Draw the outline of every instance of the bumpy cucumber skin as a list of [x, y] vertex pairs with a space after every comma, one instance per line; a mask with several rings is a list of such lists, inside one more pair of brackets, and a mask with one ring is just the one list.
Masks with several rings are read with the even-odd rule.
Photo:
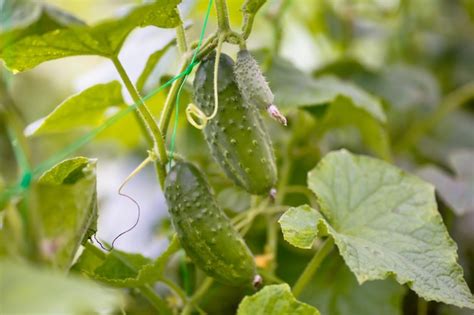
[[[221, 166], [229, 178], [244, 189], [253, 194], [266, 194], [275, 186], [277, 178], [277, 172], [274, 153], [271, 141], [261, 118], [259, 111], [253, 106], [244, 101], [235, 80], [233, 68], [234, 62], [229, 56], [222, 54], [219, 63], [218, 86], [219, 107], [216, 117], [208, 122], [204, 130], [205, 137], [214, 158]], [[214, 108], [214, 87], [213, 83], [214, 75], [215, 54], [211, 54], [208, 58], [202, 61], [196, 73], [194, 84], [194, 100], [196, 104], [206, 115], [210, 115]]]
[[251, 287], [257, 276], [256, 267], [253, 256], [241, 236], [233, 227], [229, 219], [217, 204], [208, 183], [199, 169], [190, 163], [179, 162], [170, 170], [165, 183], [165, 195], [172, 221], [182, 246], [195, 264], [210, 276], [222, 283], [234, 286]]
[[238, 52], [234, 70], [236, 81], [243, 97], [246, 102], [255, 106], [261, 109], [267, 109], [274, 101], [274, 96], [256, 61], [247, 49], [243, 49]]

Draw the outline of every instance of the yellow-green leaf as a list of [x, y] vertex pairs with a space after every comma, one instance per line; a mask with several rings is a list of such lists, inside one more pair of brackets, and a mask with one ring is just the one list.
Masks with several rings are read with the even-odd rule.
[[93, 26], [72, 26], [68, 28], [58, 29], [51, 32], [26, 37], [7, 46], [0, 52], [0, 56], [5, 62], [6, 66], [14, 72], [19, 72], [27, 70], [47, 61], [71, 56], [88, 55], [97, 55], [110, 58], [117, 56], [123, 43], [132, 30], [138, 27], [143, 27], [151, 25], [164, 28], [171, 28], [177, 26], [181, 21], [177, 9], [180, 0], [158, 0], [152, 3], [140, 6], [134, 9], [127, 15], [122, 18], [103, 22]]
[[75, 130], [86, 127], [95, 127], [103, 123], [106, 118], [106, 111], [113, 106], [118, 106], [124, 104], [121, 91], [121, 85], [117, 80], [106, 84], [99, 84], [89, 88], [69, 98], [59, 105], [47, 116], [39, 121], [32, 124], [27, 128], [27, 135], [41, 135]]
[[315, 308], [307, 304], [298, 301], [292, 294], [290, 288], [287, 284], [283, 284], [279, 285], [270, 285], [265, 287], [260, 291], [252, 296], [245, 297], [240, 304], [238, 310], [237, 315], [272, 315], [276, 314], [281, 315], [320, 315], [319, 311]]
[[0, 296], [0, 302], [2, 314], [92, 314], [110, 312], [119, 308], [122, 303], [122, 297], [120, 292], [102, 287], [93, 282], [78, 278], [78, 277], [67, 276], [62, 272], [54, 272], [51, 270], [35, 268], [12, 261], [0, 261], [0, 268], [1, 272], [0, 281], [0, 286], [2, 294]]

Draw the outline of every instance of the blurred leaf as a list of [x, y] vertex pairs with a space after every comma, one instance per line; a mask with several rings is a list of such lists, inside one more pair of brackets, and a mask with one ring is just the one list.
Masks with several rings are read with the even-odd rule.
[[[145, 66], [136, 83], [137, 90], [139, 91], [143, 91], [144, 87], [145, 87], [148, 80], [155, 70], [155, 69], [159, 63], [159, 62], [163, 56], [174, 43], [174, 40], [172, 40], [161, 49], [155, 52], [149, 57]], [[157, 81], [159, 82], [159, 77]]]
[[[400, 284], [407, 283], [419, 295], [428, 300], [434, 300], [463, 307], [474, 308], [474, 299], [463, 278], [462, 268], [457, 264], [457, 256], [455, 243], [449, 236], [437, 210], [432, 186], [413, 176], [408, 174], [385, 162], [368, 157], [353, 155], [344, 150], [328, 154], [308, 176], [309, 187], [317, 195], [322, 214], [312, 214], [319, 217], [317, 224], [319, 232], [332, 235], [345, 261], [360, 283], [370, 280], [384, 279], [393, 274]], [[298, 207], [283, 215], [281, 222], [294, 222], [298, 218], [307, 218], [308, 208]], [[290, 241], [298, 238], [293, 235], [284, 237]], [[443, 279], [443, 285], [439, 286], [439, 279]], [[284, 218], [290, 215], [296, 219]], [[295, 241], [294, 246], [301, 245]]]
[[245, 297], [239, 306], [237, 314], [240, 315], [271, 315], [275, 314], [284, 315], [318, 315], [320, 314], [317, 309], [307, 304], [300, 302], [294, 298], [288, 285], [289, 284], [283, 284], [279, 285], [272, 285], [266, 286], [260, 291], [252, 296]]
[[401, 315], [403, 298], [406, 290], [401, 286], [391, 279], [372, 281], [359, 285], [355, 277], [338, 254], [334, 252], [324, 260], [317, 273], [309, 283], [300, 296], [301, 300], [317, 307], [322, 314], [353, 315]]
[[91, 87], [69, 98], [59, 105], [46, 117], [28, 126], [26, 131], [27, 135], [34, 135], [34, 136], [75, 130], [80, 128], [89, 127], [96, 127], [105, 121], [106, 117], [106, 111], [113, 106], [119, 106], [124, 104], [121, 91], [121, 84], [117, 81], [113, 81], [105, 84], [99, 84]]
[[315, 79], [298, 69], [289, 62], [279, 58], [275, 58], [266, 74], [275, 97], [275, 102], [280, 108], [287, 109], [294, 107], [313, 106], [330, 104], [340, 98], [345, 98], [354, 105], [352, 106], [362, 109], [379, 121], [385, 122], [386, 118], [379, 100], [353, 84], [349, 82], [345, 82], [332, 76], [325, 76]]
[[250, 207], [250, 195], [245, 191], [237, 187], [233, 186], [233, 187], [226, 188], [219, 192], [217, 196], [218, 204], [225, 209], [229, 209], [235, 212], [240, 212], [245, 210]]
[[53, 264], [61, 268], [69, 268], [72, 261], [80, 244], [91, 235], [90, 229], [95, 230], [97, 215], [95, 161], [82, 157], [72, 158], [58, 164], [41, 176], [36, 187], [38, 203], [37, 209], [43, 232], [44, 238], [42, 246], [45, 253]]
[[442, 170], [436, 167], [425, 167], [418, 171], [418, 175], [436, 186], [437, 191], [441, 197], [452, 209], [457, 215], [462, 215], [470, 212], [474, 212], [474, 150], [466, 150], [464, 151], [458, 151], [450, 155], [451, 166], [455, 173], [455, 176], [451, 176], [447, 174]]
[[117, 56], [123, 43], [131, 31], [137, 27], [143, 27], [151, 25], [164, 28], [171, 28], [177, 26], [181, 21], [176, 7], [182, 0], [158, 0], [153, 3], [137, 7], [124, 17], [114, 20], [103, 22], [94, 26], [74, 26], [64, 29], [59, 29], [45, 34], [29, 36], [6, 47], [0, 52], [0, 56], [5, 62], [6, 66], [14, 72], [21, 72], [32, 68], [46, 61], [72, 56], [87, 55], [96, 55], [111, 58]]
[[67, 27], [73, 25], [80, 25], [84, 23], [73, 16], [50, 5], [43, 5], [37, 2], [30, 1], [8, 0], [3, 0], [2, 13], [0, 17], [0, 25], [3, 31], [0, 35], [0, 53], [6, 47], [23, 38], [34, 35], [40, 35], [58, 29]]
[[377, 156], [387, 160], [391, 160], [391, 152], [389, 136], [384, 124], [382, 124], [364, 110], [353, 105], [351, 101], [345, 98], [338, 98], [331, 104], [321, 120], [318, 127], [319, 133], [324, 134], [330, 132], [336, 128], [339, 128], [347, 126], [352, 126], [356, 127], [365, 143]]
[[86, 248], [74, 266], [73, 270], [83, 273], [91, 278], [113, 286], [122, 287], [136, 287], [150, 283], [154, 283], [158, 280], [163, 277], [163, 272], [166, 263], [171, 255], [175, 253], [179, 248], [179, 243], [174, 240], [165, 252], [164, 252], [154, 261], [139, 254], [131, 254], [116, 250], [111, 251], [104, 260], [98, 260], [95, 254]]
[[38, 269], [27, 266], [17, 262], [7, 261], [0, 261], [0, 269], [2, 273], [0, 280], [0, 286], [2, 294], [0, 296], [0, 303], [3, 314], [82, 314], [109, 313], [121, 306], [121, 296], [119, 292], [110, 289], [106, 289], [90, 281], [73, 277], [68, 277], [61, 273], [43, 269]]
[[474, 115], [470, 112], [466, 110], [460, 110], [453, 112], [436, 125], [434, 130], [427, 135], [416, 148], [426, 159], [430, 160], [449, 167], [450, 163], [448, 159], [449, 153], [464, 149], [474, 149], [474, 128], [471, 127], [474, 125]]
[[344, 81], [332, 76], [325, 76], [315, 79], [299, 70], [290, 63], [282, 59], [275, 58], [267, 74], [268, 79], [275, 96], [275, 103], [284, 109], [289, 109], [295, 107], [302, 107], [321, 119], [318, 130], [321, 135], [337, 127], [351, 125], [357, 127], [364, 141], [370, 149], [380, 157], [389, 160], [391, 157], [389, 136], [385, 127], [386, 117], [381, 104], [379, 100], [354, 84]]

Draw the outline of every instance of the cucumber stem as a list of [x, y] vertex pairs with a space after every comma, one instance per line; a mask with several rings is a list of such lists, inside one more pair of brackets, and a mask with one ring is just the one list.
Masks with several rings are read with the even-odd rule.
[[176, 32], [177, 42], [178, 48], [181, 54], [185, 54], [188, 49], [186, 35], [183, 23], [181, 22], [176, 28]]
[[218, 26], [219, 31], [223, 33], [225, 33], [229, 31], [230, 30], [229, 17], [228, 11], [227, 4], [226, 0], [216, 0], [215, 4], [217, 12]]
[[212, 285], [214, 280], [210, 277], [207, 277], [200, 286], [195, 292], [182, 312], [181, 315], [187, 315], [191, 314], [193, 307], [198, 304], [197, 303], [204, 295], [211, 286]]
[[308, 283], [312, 278], [326, 256], [330, 253], [334, 246], [334, 239], [330, 236], [320, 247], [316, 253], [310, 261], [303, 272], [295, 283], [292, 289], [293, 295], [297, 298], [302, 292]]
[[154, 146], [159, 156], [159, 160], [155, 163], [161, 187], [163, 188], [166, 175], [166, 171], [165, 166], [168, 161], [164, 139], [160, 130], [149, 110], [130, 79], [118, 57], [113, 57], [112, 61], [121, 78], [133, 100], [135, 103], [140, 119], [145, 125], [149, 135], [152, 138]]

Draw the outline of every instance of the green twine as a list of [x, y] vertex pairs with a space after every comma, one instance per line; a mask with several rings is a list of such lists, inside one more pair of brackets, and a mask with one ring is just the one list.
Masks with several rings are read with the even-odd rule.
[[31, 170], [27, 162], [26, 154], [18, 144], [18, 140], [13, 131], [9, 129], [8, 133], [21, 174], [21, 178], [15, 186], [5, 189], [0, 195], [0, 205], [7, 201], [12, 197], [20, 194], [29, 189], [32, 181], [46, 171], [75, 152], [80, 148], [91, 141], [100, 133], [136, 109], [147, 100], [168, 87], [178, 79], [183, 78], [183, 81], [180, 86], [177, 94], [175, 120], [172, 135], [170, 142], [170, 164], [174, 154], [178, 122], [179, 108], [181, 93], [187, 78], [196, 64], [197, 53], [201, 47], [205, 33], [212, 6], [213, 0], [209, 0], [208, 6], [197, 47], [194, 52], [191, 62], [185, 70], [168, 81], [145, 96], [140, 101], [122, 110], [107, 120], [101, 125], [93, 129], [89, 132], [61, 150], [45, 161], [41, 163], [35, 168]]

